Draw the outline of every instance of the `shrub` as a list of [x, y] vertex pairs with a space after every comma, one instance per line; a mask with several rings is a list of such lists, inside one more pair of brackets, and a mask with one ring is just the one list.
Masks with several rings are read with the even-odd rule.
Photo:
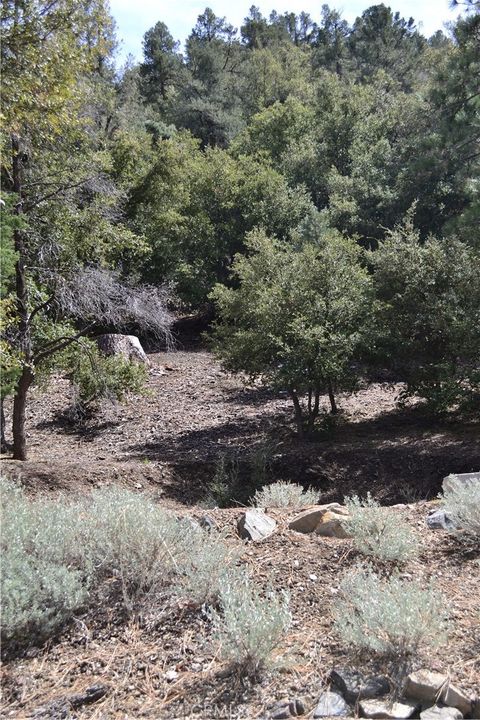
[[191, 547], [182, 561], [175, 589], [176, 593], [196, 605], [214, 602], [218, 599], [224, 586], [228, 579], [233, 563], [239, 559], [239, 549], [228, 547], [224, 540], [223, 536], [218, 533], [211, 535], [201, 531], [199, 535], [195, 534]]
[[446, 512], [453, 522], [456, 527], [462, 530], [456, 537], [469, 541], [476, 541], [480, 540], [480, 481], [466, 482], [455, 481], [456, 476], [450, 476], [450, 481], [443, 495], [443, 502]]
[[305, 490], [299, 485], [292, 483], [280, 481], [269, 485], [256, 492], [253, 499], [253, 504], [257, 507], [302, 507], [318, 503], [319, 493], [311, 489]]
[[74, 404], [77, 410], [81, 412], [93, 407], [99, 400], [121, 401], [129, 393], [137, 393], [143, 390], [147, 375], [147, 371], [144, 365], [129, 360], [121, 356], [104, 357], [99, 351], [94, 342], [84, 339], [82, 342], [83, 352], [70, 354], [68, 364], [69, 376], [74, 389]]
[[272, 662], [272, 653], [282, 640], [290, 624], [289, 599], [287, 594], [268, 591], [263, 595], [252, 585], [248, 575], [237, 571], [231, 575], [220, 593], [220, 611], [212, 610], [210, 615], [212, 620], [214, 637], [219, 644], [222, 657], [233, 664], [241, 674], [255, 677]]
[[236, 457], [228, 457], [225, 455], [220, 455], [215, 462], [215, 470], [213, 478], [208, 487], [208, 494], [203, 504], [206, 507], [219, 507], [224, 508], [230, 506], [241, 492], [239, 480], [239, 466]]
[[40, 639], [46, 638], [59, 629], [86, 600], [88, 594], [82, 573], [37, 557], [31, 557], [16, 548], [11, 548], [3, 552], [2, 559], [1, 587], [2, 609], [2, 639], [7, 642]]
[[340, 596], [336, 602], [335, 627], [345, 644], [374, 651], [383, 654], [404, 656], [415, 652], [421, 644], [436, 646], [445, 641], [446, 629], [446, 601], [431, 584], [426, 587], [419, 581], [403, 581], [398, 573], [384, 580], [369, 567], [360, 566], [346, 575], [340, 585]]
[[409, 525], [390, 509], [379, 505], [368, 492], [366, 500], [361, 500], [356, 496], [345, 498], [345, 504], [350, 513], [350, 518], [342, 522], [353, 538], [353, 543], [357, 550], [363, 554], [385, 560], [403, 562], [413, 556], [417, 548], [417, 540]]
[[2, 559], [1, 591], [2, 605], [2, 636], [5, 641], [19, 641], [46, 637], [59, 628], [86, 600], [90, 581], [88, 565], [83, 558], [83, 550], [78, 541], [78, 524], [75, 520], [76, 514], [71, 506], [43, 501], [32, 502], [27, 499], [20, 488], [7, 480], [2, 478], [2, 533], [1, 537]]
[[97, 576], [101, 577], [115, 574], [120, 578], [125, 605], [131, 612], [136, 601], [165, 584], [174, 572], [179, 570], [183, 557], [188, 556], [192, 542], [192, 536], [197, 531], [188, 520], [178, 520], [143, 495], [113, 487], [94, 491], [90, 502], [85, 505], [87, 535], [85, 539]]

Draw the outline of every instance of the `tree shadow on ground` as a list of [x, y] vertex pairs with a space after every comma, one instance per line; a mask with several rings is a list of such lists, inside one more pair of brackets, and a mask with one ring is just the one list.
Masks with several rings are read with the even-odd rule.
[[432, 423], [432, 418], [423, 414], [416, 408], [388, 412], [375, 418], [353, 423], [342, 420], [335, 434], [328, 438], [300, 441], [286, 422], [285, 414], [277, 413], [262, 417], [243, 418], [173, 436], [160, 436], [154, 441], [128, 447], [128, 457], [173, 463], [176, 478], [165, 491], [168, 496], [181, 502], [196, 503], [205, 497], [207, 485], [212, 479], [219, 456], [237, 457], [241, 480], [249, 483], [252, 467], [249, 457], [265, 436], [273, 441], [267, 479], [296, 482], [306, 487], [311, 486], [319, 490], [321, 502], [342, 501], [345, 495], [371, 493], [384, 504], [412, 502], [437, 497], [443, 477], [450, 473], [470, 472], [480, 467], [480, 442], [477, 425], [460, 425], [450, 421]]

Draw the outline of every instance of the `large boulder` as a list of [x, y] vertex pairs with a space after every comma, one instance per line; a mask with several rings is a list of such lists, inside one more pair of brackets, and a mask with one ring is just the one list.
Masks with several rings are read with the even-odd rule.
[[480, 472], [470, 472], [472, 473], [455, 474], [451, 474], [444, 478], [442, 483], [443, 491], [447, 492], [451, 490], [456, 486], [469, 485], [480, 483]]
[[99, 350], [106, 356], [122, 356], [126, 359], [136, 361], [145, 364], [149, 364], [148, 358], [137, 336], [130, 335], [115, 334], [104, 334], [97, 337], [96, 340]]

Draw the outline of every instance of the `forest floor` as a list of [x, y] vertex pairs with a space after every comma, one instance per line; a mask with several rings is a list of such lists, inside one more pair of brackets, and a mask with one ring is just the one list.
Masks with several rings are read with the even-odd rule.
[[[415, 657], [414, 664], [447, 673], [468, 694], [480, 693], [479, 558], [459, 550], [455, 540], [441, 531], [430, 531], [424, 522], [446, 474], [480, 470], [480, 424], [461, 418], [434, 421], [413, 404], [400, 411], [395, 402], [402, 387], [377, 383], [338, 400], [342, 411], [334, 436], [326, 431], [311, 442], [298, 442], [293, 430], [288, 396], [242, 384], [240, 379], [223, 371], [209, 353], [200, 348], [152, 355], [147, 392], [118, 407], [105, 407], [97, 417], [76, 428], [64, 416], [70, 401], [68, 383], [59, 377], [46, 390], [35, 389], [28, 411], [29, 460], [22, 464], [3, 457], [1, 471], [20, 480], [30, 493], [73, 495], [113, 483], [146, 492], [178, 514], [199, 517], [219, 456], [236, 457], [241, 477], [247, 477], [251, 450], [267, 442], [271, 448], [270, 479], [295, 481], [320, 490], [320, 502], [341, 501], [346, 494], [371, 492], [383, 504], [403, 504], [393, 510], [405, 516], [421, 540], [421, 552], [404, 569], [405, 576], [433, 579], [451, 603], [452, 625], [448, 645]], [[335, 597], [342, 574], [358, 560], [348, 540], [301, 535], [287, 529], [287, 519], [296, 512], [272, 511], [279, 529], [263, 542], [245, 544], [243, 558], [259, 582], [290, 590], [293, 620], [278, 669], [256, 684], [243, 684], [223, 665], [209, 639], [210, 621], [205, 614], [174, 602], [133, 619], [126, 619], [117, 601], [98, 602], [53, 641], [3, 663], [3, 717], [20, 718], [186, 718], [269, 718], [274, 703], [287, 697], [303, 698], [310, 718], [331, 667], [367, 667], [373, 660], [354, 656], [331, 631]], [[65, 714], [65, 699], [98, 683], [105, 685], [106, 694], [96, 703]], [[207, 510], [220, 528], [226, 528], [229, 542], [238, 543], [235, 526], [242, 507]], [[174, 680], [165, 678], [169, 669], [178, 672]]]

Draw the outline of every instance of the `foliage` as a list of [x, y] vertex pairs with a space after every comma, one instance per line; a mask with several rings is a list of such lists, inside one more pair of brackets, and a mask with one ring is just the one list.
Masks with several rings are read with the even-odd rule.
[[437, 646], [446, 640], [446, 625], [447, 611], [445, 599], [432, 584], [428, 585], [419, 580], [405, 581], [397, 573], [384, 580], [370, 568], [360, 566], [344, 576], [340, 586], [340, 597], [336, 600], [335, 615], [335, 628], [344, 643], [348, 646], [370, 650], [376, 653], [395, 656], [403, 656], [415, 653], [420, 646]]
[[83, 339], [81, 343], [80, 351], [70, 353], [70, 361], [68, 365], [69, 377], [74, 389], [74, 404], [78, 410], [83, 411], [93, 406], [99, 399], [106, 399], [112, 401], [121, 400], [129, 393], [140, 393], [144, 388], [147, 376], [147, 371], [144, 365], [127, 359], [121, 356], [104, 357], [98, 350], [94, 342]]
[[89, 568], [83, 563], [76, 520], [77, 516], [67, 505], [44, 501], [29, 502], [16, 485], [2, 478], [2, 531], [1, 536], [2, 558], [1, 589], [2, 601], [2, 638], [7, 643], [24, 643], [27, 638], [31, 642], [38, 638], [42, 640], [54, 633], [87, 601], [90, 578]]
[[256, 492], [253, 498], [253, 504], [257, 507], [263, 508], [274, 507], [289, 507], [296, 508], [311, 505], [318, 503], [319, 493], [311, 489], [305, 490], [299, 485], [292, 483], [279, 481], [266, 486]]
[[466, 406], [474, 401], [480, 389], [480, 379], [477, 362], [480, 349], [480, 325], [477, 320], [480, 303], [480, 256], [477, 250], [454, 238], [447, 240], [430, 237], [425, 243], [421, 242], [410, 215], [403, 226], [397, 227], [371, 256], [378, 299], [378, 322], [382, 335], [379, 346], [392, 366], [407, 382], [407, 395], [417, 394], [426, 399], [431, 408], [437, 411], [444, 411], [457, 404]]
[[210, 615], [213, 625], [213, 637], [219, 645], [222, 657], [234, 665], [241, 675], [258, 676], [272, 661], [272, 654], [281, 642], [290, 624], [289, 599], [287, 595], [268, 590], [263, 594], [254, 587], [246, 574], [236, 573], [225, 584], [220, 593], [220, 610], [212, 610]]
[[448, 516], [460, 531], [456, 534], [459, 539], [474, 542], [477, 546], [480, 539], [480, 483], [475, 480], [471, 482], [457, 480], [455, 475], [449, 477], [448, 489], [443, 494], [442, 499], [445, 510]]
[[236, 288], [217, 286], [212, 295], [216, 303], [220, 318], [214, 329], [214, 349], [230, 370], [246, 372], [249, 376], [288, 390], [294, 404], [298, 431], [303, 431], [303, 418], [299, 397], [308, 393], [307, 417], [309, 432], [319, 412], [320, 393], [328, 391], [335, 412], [333, 390], [353, 387], [356, 375], [351, 361], [359, 351], [366, 325], [371, 298], [371, 282], [360, 262], [361, 252], [355, 243], [323, 225], [320, 218], [314, 218], [302, 227], [294, 247], [270, 238], [262, 231], [251, 233], [247, 244], [248, 256], [237, 255], [232, 268]]
[[417, 550], [417, 542], [414, 534], [409, 525], [399, 518], [397, 514], [387, 507], [382, 507], [368, 493], [366, 499], [360, 500], [356, 495], [345, 499], [345, 504], [351, 516], [343, 522], [353, 540], [354, 547], [362, 554], [384, 560], [400, 562], [404, 562], [414, 556]]
[[233, 548], [228, 546], [223, 535], [215, 532], [207, 533], [202, 529], [200, 532], [192, 532], [192, 542], [187, 555], [182, 560], [177, 581], [175, 587], [175, 592], [195, 605], [212, 604], [217, 602], [229, 578], [234, 571], [233, 566], [240, 556], [240, 547]]

